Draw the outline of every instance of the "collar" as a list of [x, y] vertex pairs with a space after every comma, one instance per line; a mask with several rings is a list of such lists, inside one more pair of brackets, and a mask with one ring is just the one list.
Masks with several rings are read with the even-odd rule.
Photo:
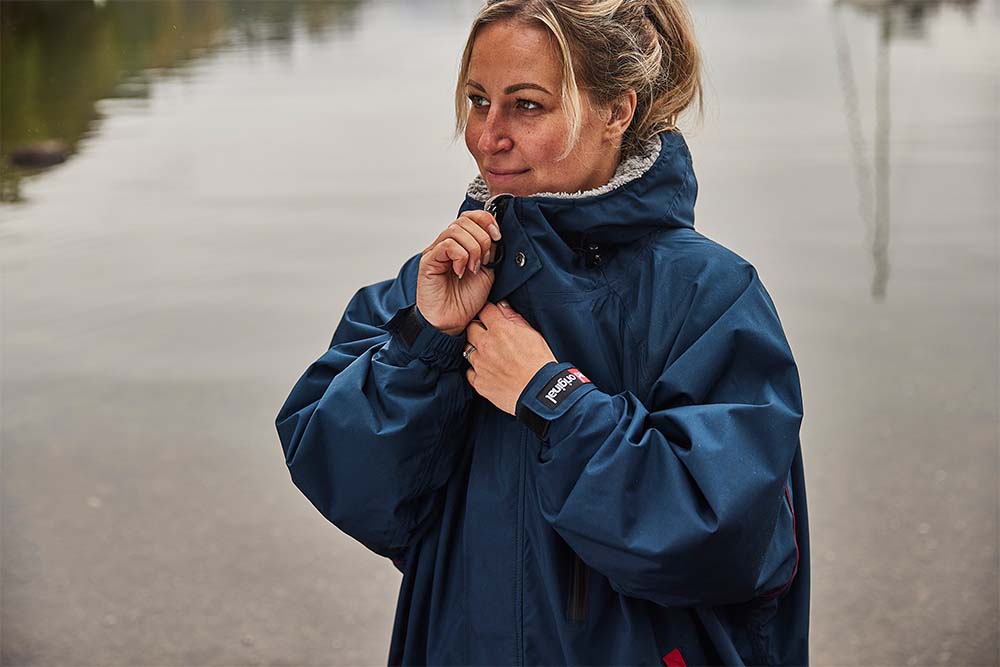
[[[593, 190], [575, 193], [540, 193], [535, 195], [511, 197], [499, 222], [505, 248], [490, 297], [494, 302], [512, 292], [545, 266], [569, 267], [581, 263], [578, 250], [589, 248], [606, 258], [620, 245], [630, 243], [651, 233], [671, 228], [693, 228], [697, 183], [688, 146], [679, 131], [665, 131], [655, 136], [637, 156], [622, 161], [610, 183]], [[478, 176], [469, 186], [461, 211], [483, 208], [489, 193]], [[560, 285], [567, 293], [580, 289], [581, 283]], [[569, 276], [560, 276], [548, 282], [555, 283]]]
[[[591, 190], [574, 193], [543, 193], [512, 198], [512, 205], [507, 209], [516, 209], [522, 222], [527, 218], [542, 218], [549, 227], [565, 239], [574, 236], [584, 236], [599, 243], [626, 243], [657, 229], [676, 227], [693, 228], [697, 183], [688, 146], [681, 133], [675, 130], [662, 132], [648, 140], [638, 154], [621, 161], [613, 178], [605, 185]], [[468, 187], [463, 210], [482, 209], [490, 194], [482, 177], [477, 175]]]

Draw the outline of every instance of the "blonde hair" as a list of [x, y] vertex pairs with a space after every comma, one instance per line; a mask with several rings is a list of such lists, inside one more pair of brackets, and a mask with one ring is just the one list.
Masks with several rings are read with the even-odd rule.
[[698, 121], [702, 120], [704, 107], [701, 79], [701, 60], [690, 16], [682, 0], [488, 0], [474, 20], [463, 52], [455, 95], [456, 138], [464, 131], [468, 121], [469, 106], [465, 90], [474, 42], [480, 28], [487, 24], [505, 20], [515, 20], [540, 26], [552, 35], [562, 60], [563, 79], [561, 95], [567, 107], [569, 134], [566, 151], [558, 159], [566, 158], [576, 144], [582, 128], [581, 88], [585, 89], [594, 103], [606, 109], [629, 89], [636, 90], [637, 104], [633, 118], [622, 139], [622, 157], [636, 153], [644, 141], [664, 131], [677, 129], [679, 116], [697, 99]]

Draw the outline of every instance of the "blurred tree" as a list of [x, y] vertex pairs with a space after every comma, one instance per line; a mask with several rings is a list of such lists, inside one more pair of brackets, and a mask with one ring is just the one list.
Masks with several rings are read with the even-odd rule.
[[349, 27], [360, 0], [175, 0], [81, 2], [73, 0], [35, 0], [20, 2], [0, 2], [0, 201], [18, 201], [19, 179], [38, 170], [14, 165], [11, 155], [24, 150], [38, 154], [50, 139], [65, 147], [66, 155], [72, 156], [80, 139], [88, 134], [98, 116], [96, 101], [110, 97], [147, 98], [151, 74], [174, 71], [213, 48], [243, 44], [247, 48], [290, 41], [300, 21], [309, 36], [322, 39], [328, 29], [343, 22]]

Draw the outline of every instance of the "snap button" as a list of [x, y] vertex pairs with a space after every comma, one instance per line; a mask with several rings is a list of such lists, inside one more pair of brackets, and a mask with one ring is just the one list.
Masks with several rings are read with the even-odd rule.
[[585, 258], [585, 262], [588, 268], [597, 268], [603, 264], [604, 260], [603, 256], [601, 254], [601, 248], [596, 244], [589, 244], [584, 250]]
[[518, 251], [515, 256], [515, 262], [518, 267], [524, 267], [526, 260], [526, 256], [522, 251]]

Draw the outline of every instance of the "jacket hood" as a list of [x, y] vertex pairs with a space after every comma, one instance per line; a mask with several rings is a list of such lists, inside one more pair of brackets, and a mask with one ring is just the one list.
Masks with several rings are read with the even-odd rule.
[[[621, 161], [612, 180], [601, 188], [575, 193], [544, 193], [514, 198], [516, 208], [526, 217], [540, 216], [562, 237], [582, 235], [596, 242], [625, 243], [662, 228], [693, 228], [697, 185], [690, 152], [683, 136], [678, 131], [665, 131], [651, 138], [638, 154]], [[481, 176], [477, 176], [469, 185], [463, 210], [482, 208], [491, 194]]]

